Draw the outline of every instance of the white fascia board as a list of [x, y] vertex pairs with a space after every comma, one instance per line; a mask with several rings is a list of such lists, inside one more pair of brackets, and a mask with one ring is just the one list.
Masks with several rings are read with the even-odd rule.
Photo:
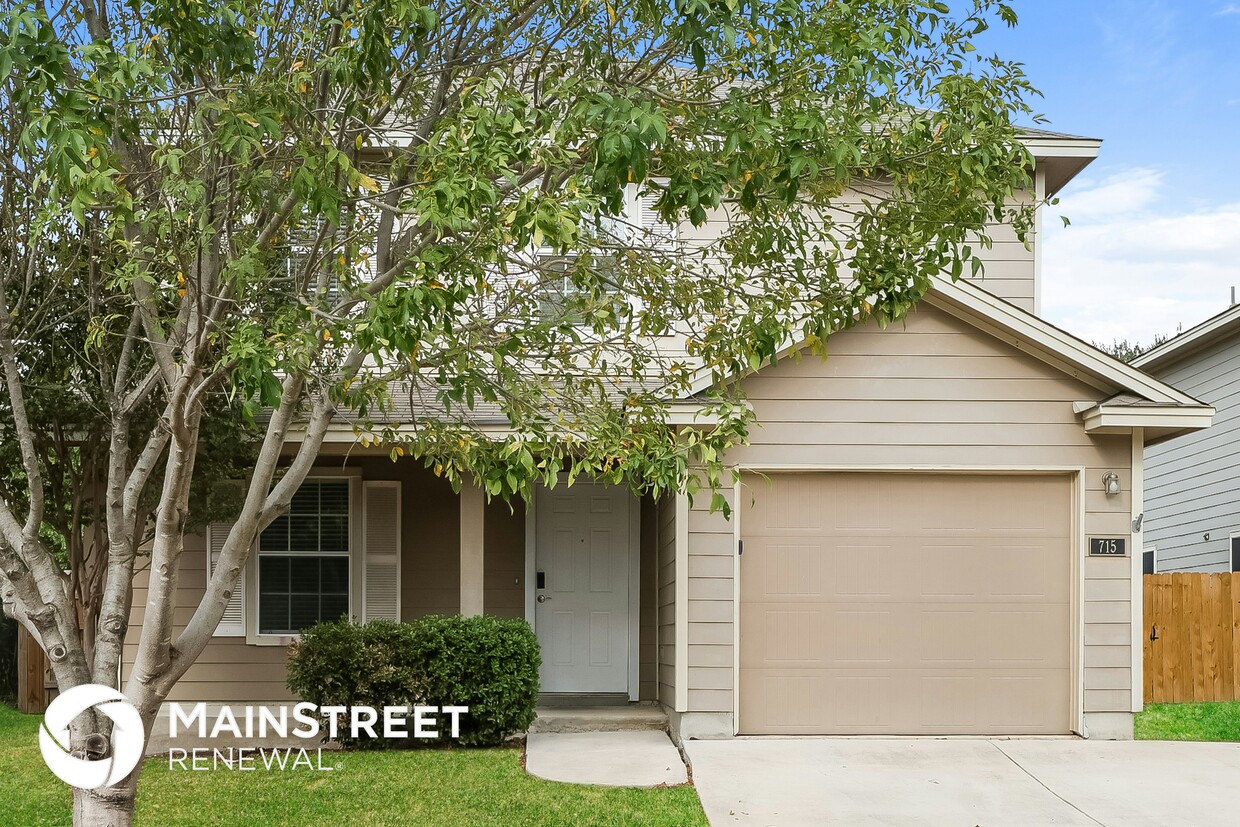
[[[1046, 322], [967, 282], [955, 282], [945, 277], [932, 277], [932, 287], [922, 301], [958, 316], [957, 309], [962, 309], [974, 317], [1031, 343], [1065, 363], [1098, 378], [1108, 385], [1136, 393], [1154, 402], [1200, 407], [1200, 401], [1110, 356]], [[702, 368], [692, 380], [688, 393], [696, 394], [717, 384], [712, 371]], [[778, 351], [776, 360], [785, 358], [792, 352], [805, 346], [803, 341], [790, 339]], [[723, 381], [741, 378], [757, 371], [747, 371], [739, 376], [726, 376]], [[769, 366], [768, 360], [758, 370]]]
[[1229, 327], [1235, 322], [1240, 321], [1240, 303], [1156, 347], [1136, 358], [1132, 364], [1138, 367], [1165, 359], [1199, 345], [1203, 346], [1209, 342], [1218, 331]]
[[1156, 428], [1182, 430], [1198, 430], [1210, 427], [1215, 411], [1213, 407], [1201, 405], [1189, 407], [1168, 406], [1164, 407], [1099, 405], [1083, 413], [1082, 419], [1086, 433], [1103, 432], [1112, 432], [1137, 428]]
[[1202, 403], [1188, 395], [1114, 358], [1040, 319], [970, 284], [957, 282], [941, 277], [933, 277], [933, 288], [926, 298], [936, 305], [935, 294], [1019, 336], [1112, 385], [1138, 394], [1151, 401], [1199, 407]]
[[1096, 158], [1099, 153], [1102, 141], [1095, 139], [1075, 139], [1032, 136], [1021, 139], [1021, 143], [1037, 158]]
[[[378, 427], [371, 430], [364, 430], [359, 433], [350, 425], [331, 425], [327, 430], [323, 438], [324, 443], [341, 444], [361, 443], [362, 439], [377, 437], [384, 428]], [[516, 433], [510, 426], [498, 425], [482, 425], [474, 426], [474, 431], [483, 436], [496, 439], [506, 438]], [[285, 443], [299, 443], [305, 439], [305, 430], [290, 430], [286, 437]], [[398, 436], [404, 433], [412, 434], [416, 431], [412, 426], [400, 425], [393, 429]]]
[[[371, 430], [356, 431], [351, 424], [334, 424], [329, 426], [324, 435], [323, 442], [333, 444], [360, 444], [363, 438], [376, 438], [383, 429], [381, 426]], [[474, 425], [475, 432], [484, 436], [499, 439], [514, 435], [516, 431], [509, 426], [496, 424]], [[284, 444], [298, 444], [305, 440], [306, 432], [301, 428], [291, 428], [286, 435]], [[414, 428], [406, 424], [394, 427], [395, 434], [414, 433]]]

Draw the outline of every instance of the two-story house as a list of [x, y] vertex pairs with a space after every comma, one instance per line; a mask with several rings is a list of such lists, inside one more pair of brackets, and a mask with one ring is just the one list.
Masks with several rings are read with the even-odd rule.
[[[332, 432], [320, 464], [283, 517], [262, 534], [228, 614], [205, 653], [172, 691], [170, 701], [285, 702], [285, 646], [305, 625], [340, 616], [407, 619], [430, 613], [487, 613], [528, 619], [542, 644], [542, 692], [594, 696], [601, 702], [655, 702], [665, 709], [678, 738], [724, 738], [739, 734], [1068, 734], [1131, 738], [1133, 713], [1141, 708], [1141, 470], [1145, 444], [1208, 426], [1213, 409], [1039, 319], [1041, 239], [1023, 245], [1009, 227], [997, 226], [981, 279], [938, 282], [902, 325], [857, 327], [832, 336], [829, 359], [787, 359], [739, 377], [757, 417], [750, 442], [726, 457], [739, 472], [730, 519], [683, 494], [657, 501], [635, 497], [626, 489], [583, 483], [541, 492], [522, 510], [466, 487], [459, 496], [415, 459], [397, 461], [360, 445], [348, 426]], [[1031, 130], [1024, 137], [1037, 160], [1030, 200], [1053, 196], [1098, 153], [1096, 140]], [[201, 538], [180, 578], [181, 607], [197, 605], [222, 530]], [[144, 602], [140, 582], [130, 624], [141, 626]]]

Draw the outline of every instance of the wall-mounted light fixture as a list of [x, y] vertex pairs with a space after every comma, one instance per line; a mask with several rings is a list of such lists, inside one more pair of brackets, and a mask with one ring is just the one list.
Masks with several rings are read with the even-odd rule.
[[1118, 474], [1111, 470], [1103, 475], [1102, 481], [1106, 495], [1112, 496], [1120, 494], [1120, 479]]

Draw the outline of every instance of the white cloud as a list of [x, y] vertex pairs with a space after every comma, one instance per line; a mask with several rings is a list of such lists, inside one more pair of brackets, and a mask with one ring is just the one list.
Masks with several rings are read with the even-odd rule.
[[[1172, 185], [1161, 172], [1149, 169], [1129, 169], [1100, 180], [1076, 182], [1073, 192], [1044, 216], [1042, 316], [1087, 340], [1109, 343], [1116, 338], [1148, 343], [1156, 334], [1169, 335], [1193, 325], [1227, 308], [1231, 286], [1240, 287], [1240, 201], [1190, 212], [1162, 208], [1163, 196]], [[1058, 216], [1066, 214], [1073, 223], [1065, 228]]]
[[1136, 168], [1097, 182], [1078, 182], [1072, 195], [1062, 200], [1060, 204], [1049, 208], [1049, 215], [1067, 215], [1073, 222], [1103, 219], [1120, 214], [1130, 214], [1148, 206], [1155, 200], [1162, 183], [1162, 173], [1154, 169]]
[[1240, 14], [1240, 5], [1234, 3], [1230, 3], [1225, 6], [1215, 13], [1215, 16], [1227, 16]]

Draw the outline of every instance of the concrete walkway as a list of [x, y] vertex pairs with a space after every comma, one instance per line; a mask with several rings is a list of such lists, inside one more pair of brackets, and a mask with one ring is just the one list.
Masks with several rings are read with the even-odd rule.
[[530, 774], [548, 780], [591, 785], [647, 787], [687, 783], [687, 772], [679, 752], [664, 731], [628, 731], [622, 732], [532, 733], [527, 736], [526, 769]]
[[1240, 815], [1240, 744], [1087, 741], [1078, 739], [926, 739], [740, 738], [729, 741], [692, 741], [685, 744], [696, 787], [712, 825], [916, 825], [956, 827], [1015, 825], [1068, 825], [1072, 827], [1235, 827]]

